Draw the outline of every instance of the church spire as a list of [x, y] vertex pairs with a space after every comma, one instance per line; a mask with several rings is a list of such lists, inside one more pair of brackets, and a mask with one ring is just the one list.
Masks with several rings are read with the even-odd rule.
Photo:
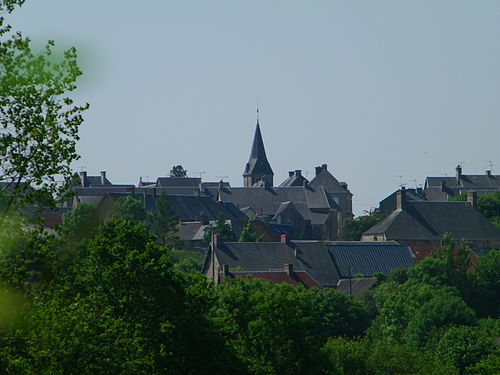
[[266, 155], [258, 117], [251, 151], [249, 160], [245, 168], [244, 175], [243, 173], [245, 187], [253, 186], [258, 183], [261, 183], [266, 186], [272, 186], [273, 182], [273, 176], [274, 174], [268, 161]]

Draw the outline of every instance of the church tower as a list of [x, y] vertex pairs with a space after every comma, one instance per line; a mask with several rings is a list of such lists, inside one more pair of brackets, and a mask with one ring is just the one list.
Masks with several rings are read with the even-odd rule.
[[268, 161], [266, 155], [263, 142], [259, 124], [258, 119], [249, 160], [247, 164], [243, 175], [244, 183], [244, 187], [258, 186], [273, 187], [273, 178], [274, 174]]

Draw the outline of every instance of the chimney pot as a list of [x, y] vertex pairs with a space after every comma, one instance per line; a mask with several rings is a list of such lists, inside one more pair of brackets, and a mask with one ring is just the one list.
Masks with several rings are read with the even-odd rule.
[[477, 206], [477, 192], [473, 191], [468, 191], [467, 194], [467, 202], [475, 209]]
[[397, 210], [401, 210], [406, 208], [406, 190], [404, 186], [397, 192], [396, 201], [396, 208]]
[[462, 169], [461, 165], [457, 165], [456, 170], [456, 176], [457, 184], [460, 184], [460, 180], [462, 176]]
[[85, 187], [85, 182], [87, 181], [85, 181], [87, 176], [87, 172], [86, 171], [82, 171], [79, 173], [80, 177], [81, 186], [84, 187]]

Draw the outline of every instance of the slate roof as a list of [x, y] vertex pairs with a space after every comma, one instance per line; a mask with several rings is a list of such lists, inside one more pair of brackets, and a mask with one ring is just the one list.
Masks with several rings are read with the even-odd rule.
[[[387, 274], [393, 269], [414, 264], [409, 248], [393, 242], [380, 242], [374, 243], [364, 242], [306, 241], [291, 241], [287, 243], [283, 242], [237, 243], [233, 242], [223, 243], [214, 251], [219, 265], [226, 264], [231, 269], [242, 267], [244, 271], [251, 272], [276, 271], [282, 270], [284, 264], [292, 264], [294, 270], [306, 272], [323, 287], [335, 287], [341, 278], [349, 278], [349, 266], [351, 270], [351, 275], [355, 273], [362, 273], [366, 276], [371, 276], [378, 271]], [[208, 270], [212, 255], [212, 249], [209, 249], [203, 269], [204, 274]]]
[[301, 170], [296, 170], [294, 171], [290, 171], [289, 173], [289, 177], [278, 186], [282, 187], [299, 186], [304, 186], [304, 183], [308, 184], [310, 182], [302, 175]]
[[260, 129], [260, 126], [258, 120], [257, 123], [252, 147], [248, 163], [246, 165], [245, 170], [243, 176], [247, 176], [257, 174], [274, 175], [271, 167], [267, 159]]
[[394, 211], [391, 215], [369, 229], [364, 234], [368, 235], [385, 234], [385, 239], [404, 240], [439, 240], [445, 232], [451, 232], [455, 238], [466, 240], [492, 240], [496, 241], [500, 240], [500, 231], [485, 218], [472, 208], [468, 202], [445, 202], [421, 201], [419, 202], [407, 202], [407, 207], [403, 210]]
[[201, 178], [187, 177], [158, 177], [156, 183], [157, 187], [180, 187], [185, 188], [189, 187], [193, 188], [198, 189], [201, 182]]
[[413, 258], [410, 250], [408, 246], [400, 245], [394, 242], [338, 242], [326, 245], [341, 278], [348, 278], [359, 273], [365, 277], [372, 277], [376, 273], [382, 273], [387, 276], [393, 270], [402, 267], [408, 267], [414, 264]]
[[[397, 194], [400, 190], [399, 189], [394, 192], [379, 202], [380, 213], [386, 214], [390, 213], [396, 210], [397, 200]], [[427, 200], [424, 194], [423, 189], [419, 188], [420, 189], [405, 189], [405, 195], [407, 201], [418, 201]]]
[[355, 278], [351, 279], [340, 279], [336, 289], [343, 292], [347, 294], [358, 295], [370, 289], [376, 284], [377, 280], [376, 278]]
[[346, 187], [345, 183], [343, 184], [338, 181], [327, 169], [327, 165], [325, 163], [320, 167], [322, 171], [318, 171], [317, 175], [310, 181], [309, 186], [314, 189], [319, 187], [323, 187], [328, 193], [338, 193], [343, 194], [347, 193], [352, 195]]

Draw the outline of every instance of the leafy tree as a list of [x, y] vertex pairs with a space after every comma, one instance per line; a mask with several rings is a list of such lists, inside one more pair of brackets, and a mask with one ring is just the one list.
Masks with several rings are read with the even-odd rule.
[[497, 299], [500, 294], [500, 250], [491, 250], [486, 257], [480, 257], [475, 267], [473, 275], [473, 279], [474, 293], [470, 295], [471, 304], [481, 316], [500, 317], [500, 304]]
[[205, 234], [203, 241], [204, 246], [208, 246], [209, 245], [213, 234], [218, 234], [223, 242], [232, 242], [236, 240], [236, 236], [232, 229], [230, 224], [226, 223], [226, 220], [221, 212], [217, 217], [217, 219], [214, 226], [209, 228], [209, 229]]
[[142, 203], [138, 200], [129, 195], [126, 195], [118, 200], [112, 210], [110, 215], [110, 219], [121, 219], [129, 221], [133, 223], [145, 222], [147, 217], [146, 211]]
[[[30, 39], [25, 37], [20, 33], [11, 33], [11, 27], [4, 24], [4, 16], [0, 15], [0, 70], [2, 77], [0, 81], [0, 182], [6, 183], [0, 193], [4, 211], [0, 218], [0, 224], [4, 221], [8, 212], [25, 204], [40, 203], [55, 206], [54, 194], [62, 195], [68, 190], [57, 182], [62, 179], [69, 185], [72, 176], [70, 164], [79, 158], [76, 152], [76, 142], [79, 138], [78, 131], [83, 119], [81, 113], [90, 106], [74, 106], [73, 101], [67, 94], [76, 88], [75, 83], [81, 72], [77, 65], [76, 49], [72, 48], [65, 52], [63, 58], [56, 58], [53, 54], [54, 41], [49, 41], [41, 51], [34, 53], [31, 48]], [[16, 5], [21, 5], [24, 1], [4, 0], [0, 3], [0, 14], [12, 11]]]
[[161, 194], [155, 201], [155, 206], [149, 217], [149, 225], [151, 232], [157, 236], [161, 245], [171, 248], [179, 248], [182, 244], [179, 235], [179, 222], [172, 207], [168, 198], [165, 194]]
[[263, 239], [265, 235], [257, 235], [254, 230], [253, 227], [253, 223], [254, 219], [253, 218], [249, 218], [246, 223], [243, 229], [239, 238], [238, 242], [261, 242]]
[[80, 203], [79, 205], [73, 208], [63, 216], [63, 224], [60, 229], [61, 233], [67, 236], [71, 239], [75, 239], [80, 240], [85, 238], [91, 234], [100, 224], [100, 219], [98, 216], [94, 207], [86, 203]]
[[367, 230], [379, 222], [387, 216], [382, 214], [376, 209], [371, 209], [373, 210], [363, 212], [366, 214], [352, 219], [346, 219], [343, 224], [342, 233], [342, 238], [345, 240], [357, 241], [361, 239], [362, 234]]
[[169, 174], [170, 177], [180, 177], [180, 178], [188, 176], [187, 175], [187, 170], [186, 170], [181, 166], [183, 165], [175, 165], [177, 166], [173, 166]]

